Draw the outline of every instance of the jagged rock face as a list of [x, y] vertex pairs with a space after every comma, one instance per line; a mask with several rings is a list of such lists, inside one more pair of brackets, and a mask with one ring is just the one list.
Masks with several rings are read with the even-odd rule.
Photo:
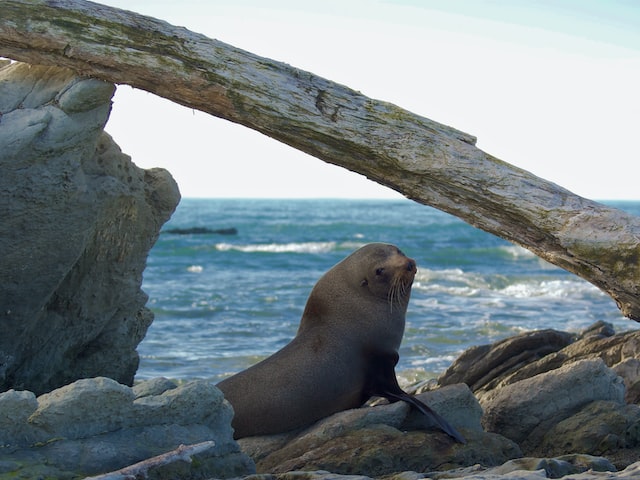
[[25, 389], [40, 394], [81, 378], [104, 376], [131, 385], [138, 363], [136, 348], [154, 317], [145, 306], [147, 298], [140, 288], [148, 252], [156, 240], [161, 226], [171, 215], [179, 200], [179, 191], [169, 173], [161, 169], [143, 170], [136, 167], [103, 130], [110, 111], [115, 85], [76, 75], [71, 70], [14, 63], [0, 68], [0, 252], [0, 390]]

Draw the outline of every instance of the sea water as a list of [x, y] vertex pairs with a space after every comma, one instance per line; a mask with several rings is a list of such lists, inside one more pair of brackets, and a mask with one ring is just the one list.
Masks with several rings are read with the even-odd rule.
[[[417, 261], [418, 269], [406, 318], [407, 322], [397, 370], [409, 380], [434, 378], [443, 372], [463, 350], [531, 330], [549, 328], [577, 332], [600, 320], [612, 323], [617, 331], [636, 329], [640, 324], [622, 317], [613, 300], [591, 284], [539, 258], [528, 251], [468, 225], [453, 216], [407, 200], [295, 200], [183, 199], [150, 254], [142, 288], [149, 296], [148, 306], [156, 317], [138, 348], [141, 359], [137, 380], [161, 376], [177, 379], [205, 378], [215, 382], [247, 367], [277, 351], [294, 337], [309, 292], [321, 275], [357, 248], [372, 241], [393, 243]], [[237, 234], [168, 234], [169, 229], [196, 227], [211, 229], [236, 229]], [[640, 216], [640, 202], [608, 203]]]

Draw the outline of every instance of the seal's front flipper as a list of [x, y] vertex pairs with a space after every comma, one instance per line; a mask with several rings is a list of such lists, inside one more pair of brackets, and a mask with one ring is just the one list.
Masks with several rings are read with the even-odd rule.
[[368, 387], [366, 394], [367, 398], [371, 396], [381, 396], [387, 398], [390, 402], [403, 401], [411, 405], [433, 421], [440, 429], [461, 444], [467, 443], [463, 436], [441, 416], [434, 411], [424, 403], [413, 396], [408, 394], [401, 389], [397, 381], [394, 368], [398, 360], [398, 353], [384, 355], [376, 355], [372, 358], [367, 385]]

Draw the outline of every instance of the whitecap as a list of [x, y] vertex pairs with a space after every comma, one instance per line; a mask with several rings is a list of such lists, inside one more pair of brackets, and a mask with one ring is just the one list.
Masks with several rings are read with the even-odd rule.
[[508, 297], [519, 298], [549, 297], [554, 298], [562, 298], [589, 295], [599, 292], [598, 288], [587, 282], [571, 280], [550, 280], [548, 281], [517, 283], [508, 286], [500, 290], [500, 293]]
[[442, 293], [459, 296], [472, 296], [489, 289], [489, 284], [484, 276], [472, 273], [468, 273], [459, 268], [436, 270], [424, 269], [420, 268], [414, 282], [414, 289], [431, 293]]
[[514, 258], [532, 258], [537, 256], [534, 253], [527, 249], [523, 247], [516, 245], [508, 245], [506, 246], [501, 246], [497, 248], [502, 251], [506, 253], [510, 256]]
[[237, 251], [245, 253], [325, 253], [334, 250], [336, 246], [336, 242], [303, 242], [297, 243], [293, 243], [277, 244], [278, 243], [264, 244], [256, 244], [240, 245], [225, 243], [216, 244], [215, 248], [219, 251]]
[[203, 267], [200, 265], [189, 265], [191, 266], [187, 267], [187, 271], [191, 273], [200, 273], [203, 271]]

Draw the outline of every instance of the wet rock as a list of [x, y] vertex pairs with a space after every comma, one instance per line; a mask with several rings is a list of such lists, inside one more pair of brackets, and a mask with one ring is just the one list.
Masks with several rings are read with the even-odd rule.
[[179, 199], [178, 188], [168, 172], [160, 169], [143, 170], [136, 167], [103, 130], [110, 111], [115, 85], [79, 75], [67, 69], [5, 63], [0, 69], [0, 205], [0, 250], [3, 254], [0, 278], [0, 390], [29, 390], [39, 395], [81, 378], [104, 376], [131, 385], [138, 363], [137, 348], [154, 316], [145, 306], [148, 297], [140, 289], [148, 253], [158, 236], [162, 224], [170, 217]]

